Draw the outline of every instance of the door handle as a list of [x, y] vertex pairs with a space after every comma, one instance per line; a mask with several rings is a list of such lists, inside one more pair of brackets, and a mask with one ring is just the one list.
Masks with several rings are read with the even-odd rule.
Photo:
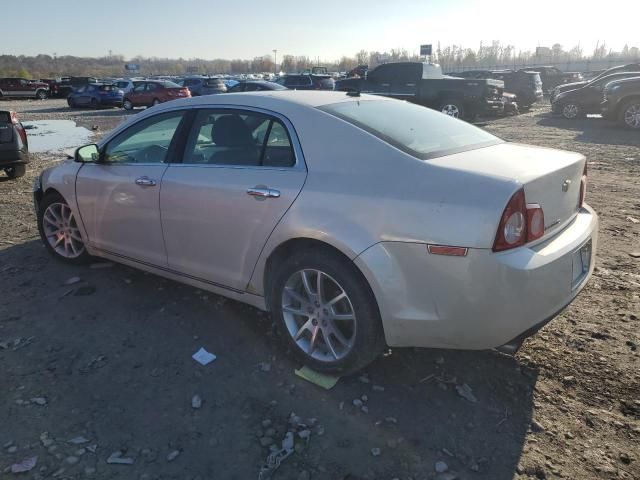
[[144, 177], [137, 178], [135, 181], [136, 184], [140, 186], [156, 186], [156, 181], [147, 177], [148, 176], [142, 176]]
[[265, 198], [280, 198], [280, 191], [266, 187], [256, 186], [247, 190], [247, 194], [251, 196]]

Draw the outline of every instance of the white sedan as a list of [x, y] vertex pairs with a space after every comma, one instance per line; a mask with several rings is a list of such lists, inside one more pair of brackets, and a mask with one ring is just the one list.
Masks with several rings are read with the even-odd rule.
[[516, 350], [526, 336], [530, 335], [565, 308], [583, 288], [593, 269], [597, 235], [597, 215], [584, 202], [586, 183], [586, 158], [575, 153], [507, 143], [474, 126], [420, 106], [392, 99], [336, 92], [281, 91], [199, 97], [168, 102], [134, 116], [98, 143], [78, 148], [75, 159], [42, 172], [34, 187], [39, 229], [46, 248], [59, 259], [80, 264], [96, 255], [223, 295], [271, 312], [283, 336], [302, 361], [319, 371], [350, 372], [365, 366], [389, 346]]

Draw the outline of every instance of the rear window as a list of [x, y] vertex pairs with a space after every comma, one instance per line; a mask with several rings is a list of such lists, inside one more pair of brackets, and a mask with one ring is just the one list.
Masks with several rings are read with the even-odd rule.
[[423, 160], [497, 144], [503, 141], [479, 128], [436, 111], [407, 102], [399, 101], [364, 100], [337, 103], [318, 107], [319, 109], [348, 122], [372, 134], [393, 146], [415, 157]]

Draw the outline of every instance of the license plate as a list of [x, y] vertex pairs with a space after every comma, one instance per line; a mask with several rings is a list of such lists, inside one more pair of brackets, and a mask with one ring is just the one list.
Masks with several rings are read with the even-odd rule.
[[590, 270], [592, 253], [592, 240], [590, 240], [572, 254], [572, 288], [575, 288], [579, 285]]

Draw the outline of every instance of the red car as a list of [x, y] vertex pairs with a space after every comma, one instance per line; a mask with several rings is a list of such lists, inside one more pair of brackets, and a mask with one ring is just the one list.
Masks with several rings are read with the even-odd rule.
[[49, 93], [49, 85], [43, 82], [33, 81], [21, 78], [0, 78], [0, 98], [5, 97], [28, 98], [34, 98], [42, 100], [47, 98]]
[[183, 87], [170, 81], [137, 81], [134, 88], [126, 94], [123, 103], [123, 109], [130, 110], [138, 106], [144, 106], [146, 107], [181, 98], [191, 97], [190, 91], [187, 87]]

